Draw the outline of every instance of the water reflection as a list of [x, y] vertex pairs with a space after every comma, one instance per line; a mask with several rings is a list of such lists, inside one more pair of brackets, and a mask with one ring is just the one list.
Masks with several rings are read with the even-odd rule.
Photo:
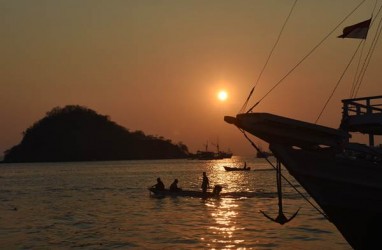
[[216, 246], [228, 249], [236, 247], [236, 245], [244, 242], [244, 240], [238, 238], [235, 234], [237, 231], [244, 230], [244, 228], [238, 227], [237, 220], [237, 216], [239, 215], [238, 210], [239, 205], [237, 203], [235, 199], [231, 199], [225, 198], [226, 199], [214, 200], [206, 200], [205, 204], [210, 212], [213, 222], [211, 226], [209, 226], [210, 235], [213, 235], [207, 244], [208, 247], [216, 247]]
[[223, 192], [249, 192], [255, 190], [255, 185], [257, 176], [254, 171], [249, 171], [229, 172], [225, 171], [224, 166], [231, 166], [240, 167], [242, 164], [242, 162], [239, 162], [235, 159], [227, 159], [227, 160], [215, 163], [214, 167], [211, 168], [210, 177], [210, 183], [213, 185], [218, 184], [223, 187]]
[[253, 223], [251, 223], [251, 229], [243, 227], [247, 223], [243, 222], [243, 218], [247, 218], [247, 213], [254, 212], [252, 207], [242, 208], [244, 197], [240, 197], [240, 194], [245, 194], [244, 196], [257, 191], [259, 187], [258, 180], [259, 175], [253, 171], [237, 172], [229, 172], [225, 171], [224, 166], [232, 166], [239, 167], [243, 165], [243, 161], [239, 161], [236, 159], [228, 159], [221, 161], [217, 161], [213, 163], [209, 164], [208, 171], [211, 187], [218, 184], [224, 187], [222, 193], [238, 194], [235, 198], [230, 198], [226, 197], [216, 200], [212, 199], [203, 201], [209, 216], [208, 232], [202, 239], [208, 248], [213, 249], [236, 249], [248, 245], [248, 230], [253, 230]]

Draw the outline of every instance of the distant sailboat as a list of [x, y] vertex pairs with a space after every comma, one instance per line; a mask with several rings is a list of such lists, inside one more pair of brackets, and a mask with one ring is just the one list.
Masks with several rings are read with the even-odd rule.
[[274, 155], [270, 152], [267, 152], [263, 150], [261, 146], [258, 146], [259, 151], [258, 149], [256, 153], [256, 158], [266, 158]]
[[221, 151], [219, 146], [219, 142], [217, 140], [217, 143], [212, 145], [216, 146], [216, 153], [215, 155], [217, 159], [231, 158], [233, 154], [231, 152], [227, 152]]
[[196, 154], [192, 155], [193, 160], [194, 159], [205, 160], [214, 160], [218, 159], [231, 158], [233, 154], [229, 152], [220, 151], [219, 144], [217, 143], [212, 145], [215, 145], [217, 149], [216, 152], [208, 150], [208, 140], [206, 144], [204, 144], [205, 148], [205, 150], [204, 151], [200, 150], [197, 151]]

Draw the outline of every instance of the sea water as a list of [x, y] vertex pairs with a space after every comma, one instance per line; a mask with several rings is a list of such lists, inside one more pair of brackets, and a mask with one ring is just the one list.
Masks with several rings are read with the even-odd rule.
[[[283, 203], [285, 215], [289, 218], [300, 208], [298, 215], [289, 223], [282, 225], [275, 223], [264, 217], [260, 210], [275, 218], [278, 213], [275, 173], [264, 159], [257, 159], [253, 157], [234, 157], [230, 159], [208, 161], [188, 160], [121, 161], [99, 162], [45, 163], [21, 164], [0, 164], [0, 249], [65, 249], [72, 248], [95, 249], [336, 249], [351, 249], [336, 228], [313, 208], [284, 182], [283, 187], [284, 194]], [[223, 192], [235, 192], [238, 196], [216, 199], [206, 199], [187, 197], [171, 197], [159, 198], [150, 196], [147, 187], [156, 183], [156, 178], [160, 177], [168, 187], [176, 177], [179, 181], [178, 186], [188, 190], [200, 190], [203, 171], [207, 173], [211, 185], [219, 184], [223, 186]], [[244, 172], [226, 172], [222, 166], [243, 166], [245, 160], [252, 171]], [[283, 174], [303, 192], [305, 191], [284, 170]]]

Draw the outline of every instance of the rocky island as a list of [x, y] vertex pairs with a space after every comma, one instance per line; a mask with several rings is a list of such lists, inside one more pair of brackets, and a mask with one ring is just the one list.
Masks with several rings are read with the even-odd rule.
[[76, 105], [70, 105], [63, 108], [57, 107], [48, 112], [44, 118], [38, 121], [26, 130], [23, 134], [22, 140], [19, 144], [4, 152], [4, 158], [3, 162], [11, 163], [22, 162], [53, 162], [86, 161], [127, 160], [160, 159], [188, 158], [188, 147], [182, 143], [174, 144], [169, 140], [145, 134], [141, 131], [136, 131], [132, 132], [110, 120], [108, 116], [101, 115], [94, 111], [85, 107]]

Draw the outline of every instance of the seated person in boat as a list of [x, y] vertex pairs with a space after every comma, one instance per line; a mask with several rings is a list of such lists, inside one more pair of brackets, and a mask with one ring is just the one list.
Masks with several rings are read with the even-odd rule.
[[170, 192], [178, 192], [183, 190], [180, 188], [179, 189], [177, 185], [178, 183], [178, 179], [173, 180], [175, 181], [170, 185]]
[[221, 191], [222, 191], [222, 186], [220, 185], [215, 185], [213, 191], [213, 195], [218, 196], [219, 196]]
[[164, 184], [158, 176], [157, 181], [157, 183], [155, 185], [151, 186], [157, 190], [165, 190], [165, 188]]

